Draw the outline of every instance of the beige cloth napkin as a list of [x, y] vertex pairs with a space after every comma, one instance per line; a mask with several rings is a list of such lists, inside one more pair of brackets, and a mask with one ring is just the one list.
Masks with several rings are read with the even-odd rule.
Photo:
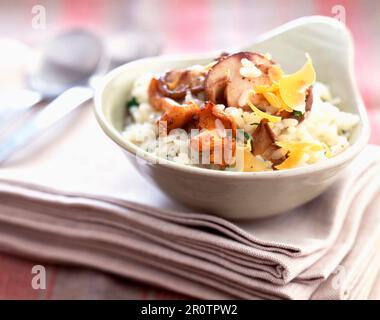
[[195, 297], [204, 298], [287, 298], [291, 299], [360, 298], [376, 295], [376, 289], [371, 290], [377, 274], [379, 259], [378, 253], [380, 208], [380, 148], [368, 147], [330, 190], [310, 203], [287, 214], [258, 221], [230, 222], [213, 216], [194, 213], [168, 198], [160, 191], [141, 177], [118, 149], [98, 128], [88, 105], [46, 135], [50, 140], [42, 137], [6, 166], [0, 169], [0, 250], [52, 261], [87, 266], [148, 282]]

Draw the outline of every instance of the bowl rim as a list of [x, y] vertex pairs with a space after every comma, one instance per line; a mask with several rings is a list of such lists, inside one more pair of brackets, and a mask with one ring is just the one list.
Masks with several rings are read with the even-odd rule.
[[158, 60], [162, 61], [206, 59], [220, 51], [208, 53], [192, 54], [167, 55], [155, 57], [150, 57], [133, 61], [118, 67], [108, 73], [103, 79], [101, 84], [95, 89], [94, 102], [94, 110], [97, 121], [105, 133], [116, 143], [122, 148], [147, 164], [160, 166], [193, 174], [223, 178], [224, 177], [232, 177], [241, 179], [264, 178], [275, 178], [304, 175], [325, 170], [342, 165], [354, 159], [367, 144], [369, 140], [370, 134], [369, 121], [363, 101], [355, 80], [354, 63], [354, 53], [352, 37], [350, 32], [343, 23], [334, 18], [322, 16], [308, 16], [293, 20], [269, 31], [256, 38], [254, 42], [260, 42], [274, 36], [305, 24], [322, 23], [338, 28], [346, 34], [349, 40], [349, 67], [349, 76], [352, 80], [354, 93], [358, 100], [357, 111], [361, 121], [361, 126], [359, 134], [355, 142], [344, 151], [330, 159], [313, 164], [296, 168], [276, 171], [250, 172], [240, 172], [215, 170], [177, 163], [147, 152], [123, 138], [122, 134], [113, 125], [109, 123], [104, 114], [102, 106], [102, 100], [103, 94], [108, 84], [115, 78], [126, 71], [131, 65], [142, 64], [147, 61], [153, 60]]

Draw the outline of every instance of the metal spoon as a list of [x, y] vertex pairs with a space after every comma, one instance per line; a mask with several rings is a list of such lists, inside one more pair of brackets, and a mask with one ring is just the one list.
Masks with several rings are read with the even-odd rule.
[[102, 43], [95, 35], [87, 31], [78, 30], [62, 34], [47, 43], [42, 52], [41, 56], [31, 68], [27, 74], [27, 80], [29, 87], [40, 94], [41, 98], [53, 98], [59, 96], [49, 104], [32, 119], [20, 129], [12, 133], [1, 142], [0, 149], [0, 162], [4, 161], [16, 150], [23, 146], [40, 131], [50, 126], [61, 117], [68, 113], [81, 104], [92, 97], [92, 90], [88, 85], [88, 81], [91, 76], [99, 72], [103, 68], [107, 60]]
[[26, 82], [29, 89], [9, 90], [4, 90], [0, 92], [0, 99], [3, 112], [1, 113], [0, 122], [1, 127], [24, 112], [43, 100], [49, 101], [55, 98], [66, 90], [79, 84], [85, 84], [88, 79], [101, 64], [106, 62], [104, 58], [104, 49], [99, 39], [92, 33], [82, 30], [73, 30], [68, 32], [62, 33], [47, 41], [43, 47], [31, 56], [30, 62], [26, 74]]
[[[108, 52], [102, 42], [93, 34], [87, 31], [74, 31], [65, 34], [49, 43], [45, 48], [40, 60], [33, 66], [28, 74], [27, 79], [30, 87], [46, 98], [54, 97], [63, 91], [58, 97], [49, 104], [30, 121], [19, 129], [9, 135], [0, 142], [0, 163], [6, 160], [14, 152], [26, 144], [39, 133], [52, 125], [93, 96], [93, 87], [97, 79], [108, 70], [109, 66], [124, 63], [131, 60], [131, 52], [127, 50], [124, 56], [118, 51], [116, 62], [109, 57]], [[153, 55], [158, 53], [159, 47], [156, 43], [149, 40], [145, 35], [138, 38], [145, 44], [145, 50], [140, 52], [140, 57], [147, 55]]]

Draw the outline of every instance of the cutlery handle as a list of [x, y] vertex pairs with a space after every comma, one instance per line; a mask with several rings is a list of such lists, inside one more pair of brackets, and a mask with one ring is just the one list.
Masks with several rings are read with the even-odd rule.
[[23, 125], [20, 129], [13, 132], [0, 141], [0, 163], [1, 163], [8, 159], [15, 151], [24, 146], [39, 133], [56, 123], [66, 115], [86, 101], [93, 97], [93, 90], [88, 87], [74, 87], [67, 90], [49, 104], [41, 111], [36, 114], [27, 124]]
[[20, 114], [30, 109], [42, 100], [42, 95], [37, 92], [31, 90], [25, 89], [1, 89], [0, 92], [0, 130], [4, 128], [9, 123]]

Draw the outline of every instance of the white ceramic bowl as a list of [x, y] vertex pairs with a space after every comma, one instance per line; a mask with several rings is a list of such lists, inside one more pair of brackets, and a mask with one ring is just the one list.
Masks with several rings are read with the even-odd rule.
[[211, 213], [232, 219], [257, 218], [281, 213], [303, 204], [325, 191], [337, 178], [342, 170], [354, 159], [367, 143], [369, 136], [369, 127], [364, 105], [355, 82], [353, 67], [353, 45], [350, 33], [343, 24], [332, 18], [313, 16], [295, 20], [259, 37], [253, 44], [241, 49], [249, 51], [269, 52], [278, 63], [287, 71], [295, 71], [303, 60], [306, 51], [312, 56], [318, 80], [328, 85], [334, 95], [341, 98], [343, 110], [359, 115], [361, 120], [352, 137], [351, 146], [341, 154], [324, 162], [304, 167], [282, 171], [251, 173], [227, 172], [211, 170], [182, 165], [172, 162], [157, 164], [158, 160], [155, 156], [139, 151], [138, 147], [125, 140], [121, 134], [125, 117], [125, 103], [128, 99], [133, 82], [139, 75], [148, 72], [158, 72], [172, 68], [179, 68], [197, 64], [206, 64], [215, 57], [216, 53], [204, 55], [166, 56], [143, 59], [126, 64], [110, 72], [105, 78], [104, 84], [97, 90], [95, 97], [95, 111], [98, 122], [108, 136], [122, 148], [142, 175], [150, 179], [169, 195], [177, 200], [202, 212]]

